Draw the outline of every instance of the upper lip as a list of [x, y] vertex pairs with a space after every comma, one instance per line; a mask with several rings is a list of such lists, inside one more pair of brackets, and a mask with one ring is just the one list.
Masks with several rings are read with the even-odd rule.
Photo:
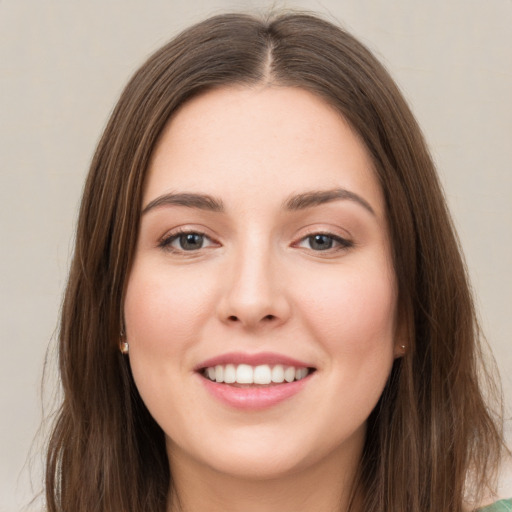
[[275, 365], [292, 366], [296, 368], [313, 368], [313, 365], [307, 363], [281, 354], [269, 352], [263, 352], [252, 354], [237, 352], [232, 352], [219, 355], [208, 359], [195, 366], [194, 370], [198, 371], [202, 369], [219, 365], [234, 364], [234, 365], [245, 364], [253, 366], [264, 365]]

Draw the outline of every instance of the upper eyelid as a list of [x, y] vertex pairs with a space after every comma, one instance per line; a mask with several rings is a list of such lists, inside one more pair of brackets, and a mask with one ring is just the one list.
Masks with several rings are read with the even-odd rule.
[[[158, 239], [157, 243], [157, 247], [164, 249], [170, 248], [172, 243], [176, 240], [182, 235], [191, 234], [197, 234], [202, 236], [210, 241], [212, 245], [218, 245], [219, 243], [215, 238], [208, 234], [204, 230], [196, 229], [179, 228], [168, 232]], [[188, 251], [192, 253], [206, 248], [204, 247], [195, 251]], [[181, 249], [175, 248], [176, 251], [181, 251]]]
[[300, 236], [296, 237], [297, 240], [301, 240], [310, 236], [319, 235], [331, 236], [331, 237], [349, 241], [353, 240], [353, 236], [349, 231], [340, 227], [323, 227], [315, 224], [304, 227], [299, 231], [301, 231]]
[[[210, 230], [201, 226], [196, 227], [192, 225], [185, 225], [174, 228], [166, 232], [163, 236], [158, 239], [157, 244], [159, 246], [167, 245], [181, 235], [185, 234], [194, 233], [203, 236], [213, 243], [213, 244], [222, 245], [217, 236], [211, 234]], [[308, 230], [299, 236], [294, 238], [290, 243], [291, 246], [296, 246], [311, 236], [322, 235], [330, 237], [343, 245], [355, 245], [353, 238], [349, 233], [343, 234], [336, 232], [332, 229], [323, 229], [320, 227], [315, 227], [309, 226], [305, 228]]]
[[354, 241], [350, 238], [338, 235], [333, 233], [327, 232], [313, 232], [303, 236], [298, 239], [296, 243], [294, 241], [292, 245], [296, 245], [301, 243], [311, 237], [319, 235], [329, 237], [342, 246], [347, 248], [355, 245]]
[[209, 230], [204, 227], [196, 227], [192, 225], [183, 225], [185, 226], [180, 226], [167, 230], [160, 238], [160, 240], [164, 240], [170, 238], [184, 234], [194, 233], [202, 235], [213, 240], [215, 239], [215, 236], [211, 234], [211, 230]]

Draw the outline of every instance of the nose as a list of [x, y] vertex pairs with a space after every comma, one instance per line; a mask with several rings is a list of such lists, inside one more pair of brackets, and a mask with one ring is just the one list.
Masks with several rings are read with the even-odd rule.
[[291, 308], [285, 282], [279, 270], [279, 263], [269, 248], [256, 243], [252, 247], [247, 247], [239, 252], [230, 262], [230, 270], [220, 279], [225, 281], [224, 291], [218, 305], [218, 312], [220, 320], [227, 324], [240, 326], [250, 330], [259, 329], [265, 326], [280, 326], [290, 318]]

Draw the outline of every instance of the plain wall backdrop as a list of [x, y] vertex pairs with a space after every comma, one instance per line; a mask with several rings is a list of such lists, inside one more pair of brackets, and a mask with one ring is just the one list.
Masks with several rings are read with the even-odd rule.
[[[338, 0], [277, 2], [220, 0], [87, 0], [0, 0], [0, 294], [1, 359], [0, 363], [0, 512], [20, 510], [41, 487], [39, 468], [41, 453], [37, 444], [33, 445], [34, 491], [30, 486], [27, 455], [42, 418], [40, 390], [45, 351], [53, 341], [72, 248], [73, 233], [82, 186], [94, 148], [109, 114], [126, 81], [145, 58], [183, 28], [212, 14], [233, 10], [266, 11], [270, 6], [306, 9], [323, 13], [354, 33], [380, 57], [402, 89], [423, 128], [439, 170], [466, 255], [483, 326], [502, 373], [508, 417], [512, 415], [512, 269], [512, 0]], [[504, 475], [502, 494], [512, 496], [512, 477]], [[48, 397], [52, 394], [55, 364], [49, 363]], [[507, 422], [508, 438], [512, 441], [511, 421]]]

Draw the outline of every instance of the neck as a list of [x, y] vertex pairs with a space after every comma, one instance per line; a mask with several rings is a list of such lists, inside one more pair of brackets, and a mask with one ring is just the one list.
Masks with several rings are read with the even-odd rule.
[[[168, 512], [198, 512], [206, 510], [210, 512], [260, 512], [264, 510], [268, 512], [311, 512], [345, 512], [349, 509], [360, 456], [360, 451], [340, 466], [340, 458], [335, 453], [318, 463], [301, 470], [271, 478], [247, 478], [221, 473], [212, 468], [203, 466], [192, 460], [185, 460], [179, 455], [171, 459], [171, 472], [173, 476], [172, 491], [169, 500]], [[354, 496], [351, 511], [359, 511], [359, 496]]]

